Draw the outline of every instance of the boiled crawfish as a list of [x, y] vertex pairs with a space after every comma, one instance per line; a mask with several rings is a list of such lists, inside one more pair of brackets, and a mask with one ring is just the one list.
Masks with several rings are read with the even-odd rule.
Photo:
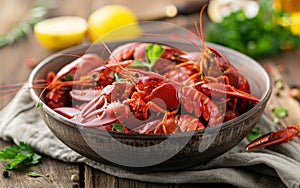
[[[215, 65], [205, 66], [201, 65], [205, 56], [199, 61], [192, 58], [188, 53], [169, 46], [163, 45], [164, 50], [160, 57], [164, 57], [165, 59], [157, 61], [150, 73], [145, 67], [138, 69], [132, 67], [136, 59], [142, 59], [146, 57], [146, 49], [149, 43], [130, 43], [122, 46], [113, 51], [111, 56], [103, 65], [103, 61], [98, 61], [101, 65], [83, 71], [78, 75], [74, 76], [72, 82], [62, 80], [64, 77], [78, 69], [79, 62], [88, 63], [86, 58], [82, 58], [75, 63], [73, 61], [67, 68], [63, 68], [52, 80], [50, 88], [46, 96], [53, 95], [53, 98], [46, 97], [46, 101], [51, 104], [57, 91], [63, 92], [60, 89], [73, 83], [73, 89], [69, 89], [69, 96], [80, 102], [73, 108], [66, 105], [58, 106], [52, 105], [55, 111], [69, 118], [80, 122], [80, 124], [86, 127], [98, 127], [104, 129], [113, 130], [112, 123], [124, 124], [124, 132], [135, 132], [147, 134], [151, 134], [180, 132], [203, 129], [207, 126], [214, 126], [222, 123], [224, 118], [222, 114], [225, 113], [225, 120], [232, 119], [238, 115], [237, 111], [242, 107], [237, 107], [237, 100], [252, 101], [253, 105], [260, 100], [255, 97], [250, 95], [248, 91], [243, 91], [238, 88], [247, 88], [247, 81], [240, 81], [242, 76], [238, 72], [229, 62], [226, 58], [216, 51], [212, 51], [211, 57], [218, 60], [210, 63], [221, 64], [222, 75], [218, 75], [212, 74]], [[216, 93], [221, 96], [219, 101], [213, 101], [211, 98], [212, 93]], [[178, 77], [174, 77], [174, 72], [181, 72], [183, 80], [179, 80]], [[203, 73], [203, 69], [208, 69], [208, 73]], [[202, 77], [200, 81], [196, 79], [198, 75]], [[225, 108], [222, 107], [224, 103], [228, 106]], [[229, 116], [227, 112], [234, 112]], [[247, 110], [246, 106], [241, 113]], [[240, 87], [241, 83], [246, 86]], [[68, 69], [71, 71], [64, 71]]]
[[[136, 132], [144, 134], [168, 133], [200, 130], [208, 126], [215, 126], [223, 122], [234, 118], [256, 104], [260, 100], [250, 94], [250, 88], [247, 80], [235, 67], [230, 64], [229, 60], [216, 50], [205, 45], [202, 24], [203, 8], [200, 14], [200, 32], [196, 27], [198, 35], [202, 42], [203, 52], [192, 52], [188, 53], [171, 46], [151, 43], [128, 43], [115, 49], [104, 65], [93, 67], [76, 77], [71, 82], [64, 82], [63, 77], [79, 67], [81, 61], [87, 63], [85, 59], [74, 62], [64, 68], [54, 77], [50, 76], [52, 81], [45, 99], [49, 103], [55, 102], [60, 105], [53, 105], [55, 111], [69, 118], [79, 121], [81, 125], [88, 127], [98, 127], [104, 129], [112, 130], [115, 123], [124, 125], [124, 132]], [[60, 102], [58, 98], [63, 99], [61, 93], [66, 93], [79, 103], [73, 108], [65, 105], [64, 101]], [[148, 53], [154, 45], [159, 51], [159, 57], [149, 57]], [[75, 85], [75, 89], [66, 88], [70, 92], [60, 91], [71, 83]], [[95, 58], [100, 64], [104, 62]]]

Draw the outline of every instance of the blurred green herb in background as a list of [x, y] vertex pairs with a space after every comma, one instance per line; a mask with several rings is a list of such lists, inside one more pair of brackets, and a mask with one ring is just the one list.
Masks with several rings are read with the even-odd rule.
[[27, 37], [28, 34], [32, 31], [32, 27], [37, 23], [42, 20], [46, 18], [48, 11], [50, 8], [54, 8], [56, 6], [55, 1], [51, 1], [41, 0], [42, 1], [37, 1], [28, 13], [23, 21], [21, 21], [4, 33], [0, 35], [0, 48], [4, 46], [12, 44], [21, 39]]
[[225, 17], [221, 23], [209, 23], [208, 28], [207, 37], [207, 41], [217, 43], [231, 48], [241, 52], [250, 56], [254, 58], [258, 58], [264, 56], [269, 56], [277, 54], [284, 49], [292, 49], [300, 47], [300, 37], [296, 35], [291, 32], [289, 27], [284, 27], [278, 24], [278, 20], [283, 19], [289, 20], [289, 15], [283, 11], [273, 10], [272, 5], [272, 1], [268, 0], [259, 0], [260, 8], [258, 13], [256, 17], [252, 18], [247, 18], [243, 10], [231, 13], [229, 16]]

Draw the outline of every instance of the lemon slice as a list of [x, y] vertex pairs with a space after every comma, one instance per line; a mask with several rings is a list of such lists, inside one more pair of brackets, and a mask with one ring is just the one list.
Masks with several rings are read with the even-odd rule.
[[132, 11], [128, 8], [124, 6], [120, 5], [108, 5], [100, 8], [96, 10], [89, 16], [88, 21], [88, 33], [90, 41], [94, 42], [101, 38], [101, 40], [107, 41], [125, 39], [136, 36], [142, 32], [137, 21], [137, 19]]
[[58, 50], [70, 47], [79, 43], [84, 39], [87, 29], [87, 24], [86, 20], [80, 17], [74, 16], [60, 16], [62, 17], [57, 17], [44, 20], [38, 23], [34, 27], [34, 32], [36, 37], [41, 44], [49, 49]]

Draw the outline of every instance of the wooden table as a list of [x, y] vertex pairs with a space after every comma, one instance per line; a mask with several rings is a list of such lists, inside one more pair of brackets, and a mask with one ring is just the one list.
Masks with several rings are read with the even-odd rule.
[[[24, 171], [14, 171], [9, 173], [9, 178], [0, 177], [0, 183], [1, 187], [182, 187], [182, 185], [168, 184], [158, 184], [136, 181], [115, 177], [104, 173], [82, 164], [71, 164], [63, 162], [43, 156], [41, 163], [38, 165], [30, 167], [32, 171], [46, 175], [46, 177], [34, 178], [28, 177]], [[0, 49], [1, 65], [0, 84], [11, 83], [16, 83], [26, 81], [32, 69], [25, 64], [26, 59], [31, 56], [38, 62], [54, 52], [46, 49], [39, 44], [31, 32], [28, 37], [12, 45], [4, 47]], [[104, 1], [90, 0], [86, 1], [76, 0], [64, 0], [60, 2], [58, 7], [49, 11], [49, 17], [64, 15], [75, 15], [87, 18], [90, 13], [97, 8], [105, 4], [112, 3], [120, 3], [130, 7], [142, 19], [146, 19], [145, 14], [150, 14], [148, 9], [153, 10], [148, 6], [164, 7], [169, 1], [162, 2], [158, 0], [152, 0], [150, 6], [147, 0], [141, 1], [130, 0], [122, 1]], [[289, 86], [294, 85], [300, 86], [299, 71], [300, 73], [300, 66], [298, 62], [300, 58], [300, 51], [287, 51], [275, 57], [262, 59], [257, 60], [263, 65], [267, 65], [271, 75], [275, 79], [282, 77]], [[27, 12], [35, 2], [34, 0], [0, 0], [0, 17], [1, 21], [0, 32], [6, 30], [12, 25], [19, 21]], [[282, 125], [294, 124], [300, 122], [299, 115], [299, 104], [293, 99], [288, 96], [288, 86], [280, 94], [286, 98], [278, 98], [274, 91], [269, 105], [287, 105], [292, 108], [290, 116], [282, 121]], [[198, 14], [186, 16], [180, 16], [175, 18], [164, 20], [186, 27], [190, 27], [197, 18]], [[10, 100], [13, 96], [0, 99], [0, 108], [3, 108]], [[0, 139], [0, 148], [13, 144]], [[79, 181], [75, 182], [71, 180], [71, 175], [79, 175]], [[199, 187], [199, 185], [191, 184], [189, 185], [184, 185], [184, 187]], [[143, 14], [144, 9], [140, 7], [148, 7], [147, 11]], [[184, 0], [172, 1], [178, 3], [184, 2]], [[277, 65], [281, 65], [280, 71]], [[0, 166], [5, 163], [1, 161]], [[202, 186], [210, 186], [208, 185], [201, 185]]]

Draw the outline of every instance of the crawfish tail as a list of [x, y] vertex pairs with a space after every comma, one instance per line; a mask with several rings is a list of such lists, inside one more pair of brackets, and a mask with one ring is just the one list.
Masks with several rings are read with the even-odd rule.
[[223, 119], [223, 117], [221, 111], [214, 101], [213, 101], [207, 96], [203, 93], [191, 87], [183, 87], [181, 91], [182, 98], [181, 99], [184, 108], [190, 113], [194, 113], [196, 117], [200, 117], [202, 115], [203, 119], [210, 122], [207, 125], [212, 126], [222, 123]]

